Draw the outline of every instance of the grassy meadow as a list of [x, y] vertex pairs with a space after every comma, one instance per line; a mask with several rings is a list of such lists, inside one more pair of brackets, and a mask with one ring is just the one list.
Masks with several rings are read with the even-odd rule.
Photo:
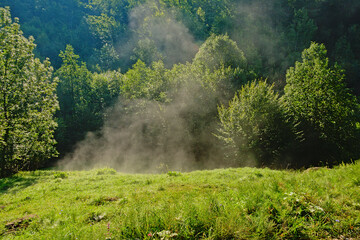
[[324, 168], [315, 168], [302, 171], [276, 170], [251, 168], [225, 169], [192, 172], [188, 173], [168, 172], [161, 174], [124, 174], [108, 168], [89, 171], [73, 171], [69, 172], [47, 171], [21, 172], [10, 178], [0, 179], [0, 233], [2, 239], [360, 239], [360, 161], [356, 163], [344, 165], [332, 169]]

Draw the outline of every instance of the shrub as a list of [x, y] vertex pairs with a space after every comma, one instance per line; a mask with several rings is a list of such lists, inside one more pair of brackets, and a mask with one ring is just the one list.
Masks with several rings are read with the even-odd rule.
[[223, 105], [218, 108], [219, 116], [221, 122], [218, 137], [224, 141], [228, 150], [229, 156], [235, 159], [242, 165], [255, 165], [259, 166], [263, 165], [284, 164], [280, 162], [280, 157], [284, 155], [286, 149], [291, 138], [291, 130], [285, 119], [285, 113], [278, 96], [273, 90], [273, 86], [269, 86], [265, 81], [255, 81], [244, 86], [229, 103], [228, 108]]
[[68, 174], [65, 172], [58, 172], [54, 174], [54, 178], [59, 178], [63, 179], [68, 178]]
[[115, 169], [111, 168], [101, 168], [96, 170], [96, 175], [113, 175], [117, 173]]

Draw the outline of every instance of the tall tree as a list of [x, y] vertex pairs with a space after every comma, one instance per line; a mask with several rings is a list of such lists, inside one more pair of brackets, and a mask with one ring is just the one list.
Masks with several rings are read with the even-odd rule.
[[58, 107], [57, 98], [55, 94], [56, 84], [52, 77], [52, 68], [48, 59], [42, 63], [39, 59], [35, 58], [33, 53], [35, 46], [32, 36], [28, 39], [24, 37], [17, 18], [12, 22], [9, 8], [0, 8], [0, 122], [0, 177], [4, 177], [20, 170], [37, 168], [47, 159], [57, 154], [56, 149], [54, 147], [55, 141], [52, 135], [57, 124], [53, 119], [53, 115]]
[[348, 160], [356, 156], [356, 150], [353, 144], [359, 141], [357, 132], [359, 130], [356, 125], [359, 120], [359, 104], [355, 96], [346, 87], [344, 82], [345, 78], [344, 71], [337, 66], [329, 66], [326, 49], [323, 44], [312, 43], [309, 48], [304, 50], [302, 54], [302, 62], [296, 62], [295, 67], [290, 68], [287, 72], [286, 77], [286, 85], [284, 91], [284, 98], [288, 111], [294, 122], [300, 140], [297, 154], [300, 165], [316, 165], [322, 162], [331, 164]]
[[92, 74], [86, 67], [85, 63], [79, 64], [78, 60], [79, 56], [75, 54], [72, 46], [68, 45], [65, 51], [61, 51], [60, 56], [62, 58], [63, 62], [62, 66], [56, 71], [56, 75], [60, 80], [57, 90], [60, 106], [60, 110], [57, 115], [58, 116], [59, 128], [57, 132], [56, 137], [59, 142], [59, 148], [60, 152], [68, 151], [72, 149], [73, 144], [82, 139], [87, 131], [94, 129], [93, 125], [93, 116], [89, 108], [91, 97], [91, 82]]
[[60, 109], [57, 114], [59, 125], [58, 131], [56, 133], [56, 138], [59, 143], [58, 148], [62, 154], [72, 150], [74, 145], [85, 137], [86, 133], [90, 131], [97, 131], [102, 126], [105, 115], [105, 110], [115, 103], [120, 94], [120, 86], [123, 75], [117, 71], [110, 71], [102, 73], [91, 73], [87, 68], [85, 63], [78, 61], [79, 56], [75, 54], [72, 46], [68, 45], [65, 50], [60, 53], [63, 63], [61, 67], [56, 71], [56, 75], [60, 80], [57, 91], [59, 97]]

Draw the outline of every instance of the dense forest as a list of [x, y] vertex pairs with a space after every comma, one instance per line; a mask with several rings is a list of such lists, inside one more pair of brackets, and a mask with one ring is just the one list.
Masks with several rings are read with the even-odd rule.
[[358, 159], [360, 155], [358, 145], [360, 138], [360, 110], [358, 97], [360, 93], [360, 2], [356, 0], [189, 0], [185, 1], [163, 0], [1, 0], [0, 23], [0, 175], [5, 176], [21, 170], [34, 169], [59, 163], [63, 167], [73, 169], [91, 168], [98, 165], [110, 166], [126, 171], [140, 172], [155, 171], [158, 166], [187, 170], [231, 166], [244, 166], [297, 168], [322, 165], [333, 165]]

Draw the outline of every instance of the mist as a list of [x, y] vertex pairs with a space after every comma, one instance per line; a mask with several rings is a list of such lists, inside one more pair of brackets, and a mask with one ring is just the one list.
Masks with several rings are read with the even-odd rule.
[[[216, 109], [216, 96], [212, 91], [207, 91], [195, 80], [189, 80], [171, 90], [172, 98], [171, 103], [163, 103], [147, 100], [131, 100], [119, 99], [118, 103], [107, 112], [107, 119], [101, 130], [95, 133], [89, 132], [85, 139], [77, 144], [75, 151], [64, 158], [57, 164], [61, 169], [72, 170], [90, 169], [100, 167], [110, 167], [122, 172], [137, 173], [153, 173], [165, 171], [187, 171], [216, 168], [225, 166], [222, 158], [223, 154], [220, 147], [219, 141], [213, 134], [217, 126], [215, 113]], [[209, 120], [203, 121], [206, 117]]]
[[[107, 110], [105, 123], [98, 132], [89, 132], [84, 140], [78, 143], [74, 151], [59, 162], [59, 167], [68, 170], [89, 169], [99, 167], [110, 167], [122, 172], [139, 173], [153, 173], [165, 171], [190, 171], [194, 170], [236, 166], [258, 166], [258, 160], [249, 153], [247, 160], [237, 160], [233, 157], [227, 157], [223, 144], [216, 136], [219, 123], [217, 112], [217, 105], [226, 103], [234, 94], [237, 89], [233, 86], [229, 87], [231, 91], [216, 92], [203, 86], [201, 76], [192, 73], [188, 75], [188, 67], [179, 67], [179, 76], [175, 76], [172, 87], [168, 88], [166, 94], [171, 96], [166, 102], [144, 99], [127, 99], [120, 97], [118, 101], [114, 106]], [[199, 48], [186, 26], [176, 19], [174, 9], [165, 9], [156, 1], [150, 1], [133, 9], [129, 15], [129, 26], [133, 34], [131, 44], [119, 47], [133, 53], [133, 60], [141, 59], [149, 66], [153, 61], [162, 60], [167, 70], [171, 71], [174, 65], [189, 66], [194, 63], [188, 63], [193, 59]], [[263, 65], [272, 66], [266, 69], [265, 75], [271, 76], [281, 84], [281, 79], [277, 79], [272, 71], [282, 65], [287, 66], [287, 62], [283, 51], [279, 46], [283, 39], [275, 19], [280, 18], [283, 13], [277, 12], [274, 3], [265, 3], [261, 1], [253, 1], [249, 3], [239, 3], [235, 5], [233, 11], [237, 13], [233, 20], [234, 29], [228, 33], [238, 44], [239, 48], [243, 50], [251, 68], [257, 72], [264, 72]], [[217, 82], [221, 78], [221, 74], [215, 76]]]
[[[110, 167], [122, 172], [137, 173], [155, 173], [165, 171], [189, 171], [201, 169], [209, 169], [239, 165], [234, 159], [228, 160], [225, 155], [222, 142], [216, 137], [219, 122], [217, 114], [217, 106], [221, 103], [226, 103], [233, 94], [225, 94], [225, 92], [217, 92], [203, 86], [201, 76], [191, 73], [186, 73], [191, 64], [189, 63], [180, 68], [180, 75], [175, 77], [173, 84], [167, 92], [170, 97], [167, 103], [143, 99], [131, 100], [120, 97], [115, 106], [108, 109], [106, 114], [107, 118], [101, 130], [94, 132], [89, 132], [84, 140], [78, 143], [72, 153], [66, 155], [58, 164], [60, 168], [68, 170], [80, 170], [101, 167]], [[130, 25], [134, 33], [132, 43], [147, 40], [158, 52], [151, 52], [147, 57], [149, 62], [161, 59], [169, 70], [176, 64], [191, 61], [194, 57], [199, 48], [194, 42], [194, 38], [183, 24], [175, 20], [173, 12], [169, 9], [165, 12], [153, 13], [159, 10], [157, 2], [152, 1], [133, 9], [130, 15]], [[246, 166], [256, 166], [256, 159], [247, 162]], [[226, 99], [222, 99], [224, 95], [228, 95]]]
[[[287, 68], [293, 64], [296, 59], [287, 59], [287, 45], [284, 45], [284, 40], [286, 37], [287, 31], [282, 23], [284, 19], [288, 19], [292, 10], [284, 11], [284, 7], [279, 7], [277, 2], [271, 1], [256, 0], [254, 1], [240, 2], [234, 5], [234, 11], [235, 16], [232, 23], [233, 27], [228, 34], [238, 43], [239, 48], [244, 51], [245, 54], [249, 63], [257, 72], [261, 72], [265, 77], [274, 82], [281, 85]], [[286, 43], [287, 44], [292, 45], [291, 41]], [[310, 38], [306, 46], [310, 44]]]
[[174, 64], [187, 62], [192, 60], [198, 50], [198, 46], [189, 30], [182, 22], [177, 20], [175, 12], [179, 10], [165, 8], [159, 5], [159, 1], [148, 1], [145, 3], [132, 9], [129, 13], [129, 28], [131, 35], [126, 43], [121, 41], [115, 43], [115, 47], [121, 59], [131, 59], [133, 63], [140, 59], [149, 65], [152, 61], [163, 60], [166, 67], [171, 68]]

